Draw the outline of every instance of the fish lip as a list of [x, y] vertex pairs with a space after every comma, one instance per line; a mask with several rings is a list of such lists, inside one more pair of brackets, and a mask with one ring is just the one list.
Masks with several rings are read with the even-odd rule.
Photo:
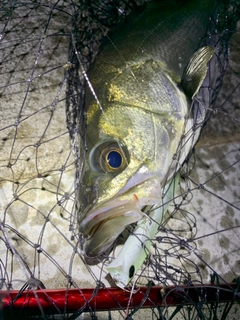
[[[130, 201], [124, 206], [121, 205], [112, 209], [110, 209], [107, 215], [110, 214], [106, 219], [106, 215], [102, 217], [100, 221], [92, 226], [92, 228], [87, 230], [85, 241], [83, 247], [85, 257], [93, 258], [98, 257], [105, 253], [113, 244], [118, 237], [124, 230], [127, 226], [141, 220], [143, 216], [143, 212], [139, 209], [137, 209], [136, 205]], [[116, 209], [118, 211], [116, 214]], [[88, 222], [91, 223], [91, 221]]]
[[[123, 215], [123, 211], [125, 212], [129, 209], [129, 205], [133, 210], [134, 205], [134, 201], [127, 200], [123, 200], [115, 199], [115, 198], [111, 200], [104, 203], [97, 208], [95, 208], [89, 212], [85, 218], [82, 221], [79, 226], [79, 231], [85, 236], [89, 237], [93, 237], [96, 232], [101, 225], [106, 221], [113, 219], [118, 216]], [[136, 207], [135, 210], [139, 210], [140, 209]], [[94, 231], [95, 228], [95, 233]], [[136, 202], [135, 205], [136, 206]]]

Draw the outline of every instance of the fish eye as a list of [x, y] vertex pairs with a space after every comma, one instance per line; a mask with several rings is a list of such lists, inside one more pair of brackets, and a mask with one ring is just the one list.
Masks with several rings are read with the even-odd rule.
[[121, 148], [116, 148], [115, 145], [113, 146], [107, 146], [105, 149], [104, 148], [100, 157], [100, 165], [105, 172], [119, 172], [125, 165], [125, 161], [124, 156], [122, 153], [122, 152]]
[[125, 146], [121, 142], [121, 144], [115, 141], [105, 141], [93, 148], [90, 154], [89, 161], [90, 159], [90, 165], [95, 171], [105, 173], [118, 173], [124, 170], [127, 166], [129, 162], [129, 156]]

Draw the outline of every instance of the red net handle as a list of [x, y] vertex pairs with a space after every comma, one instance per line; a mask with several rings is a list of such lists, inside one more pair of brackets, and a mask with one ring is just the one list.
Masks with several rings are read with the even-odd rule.
[[192, 304], [199, 301], [206, 302], [221, 302], [232, 301], [240, 298], [240, 291], [237, 287], [236, 283], [224, 284], [218, 286], [214, 285], [177, 286], [168, 287], [152, 286], [136, 288], [134, 293], [117, 288], [82, 289], [56, 290], [27, 290], [22, 292], [18, 291], [0, 291], [0, 295], [3, 314], [19, 315], [58, 314], [88, 311], [121, 310], [132, 308], [149, 308], [159, 306], [174, 306], [183, 304]]

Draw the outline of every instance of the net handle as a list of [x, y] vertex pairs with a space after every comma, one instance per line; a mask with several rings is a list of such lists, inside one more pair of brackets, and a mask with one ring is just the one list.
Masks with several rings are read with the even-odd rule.
[[154, 286], [140, 287], [135, 289], [134, 293], [130, 292], [133, 290], [124, 290], [117, 288], [82, 289], [36, 290], [27, 290], [20, 293], [14, 290], [10, 291], [0, 291], [0, 296], [3, 315], [11, 314], [12, 316], [17, 315], [23, 315], [56, 314], [93, 311], [116, 310], [122, 310], [128, 308], [147, 308], [173, 306], [191, 304], [205, 300], [204, 303], [215, 302], [223, 302], [236, 300], [240, 298], [240, 290], [235, 282], [227, 284], [221, 284], [217, 286], [209, 284], [205, 285], [183, 286], [172, 286], [168, 287]]

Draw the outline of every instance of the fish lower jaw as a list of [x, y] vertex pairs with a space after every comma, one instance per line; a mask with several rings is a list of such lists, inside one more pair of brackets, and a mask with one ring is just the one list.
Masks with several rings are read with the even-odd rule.
[[95, 224], [90, 228], [83, 233], [84, 239], [85, 237], [85, 242], [83, 247], [85, 256], [88, 257], [97, 257], [103, 254], [111, 247], [114, 242], [127, 226], [136, 223], [144, 217], [145, 213], [139, 209], [135, 206], [122, 206], [122, 211], [111, 215]]

